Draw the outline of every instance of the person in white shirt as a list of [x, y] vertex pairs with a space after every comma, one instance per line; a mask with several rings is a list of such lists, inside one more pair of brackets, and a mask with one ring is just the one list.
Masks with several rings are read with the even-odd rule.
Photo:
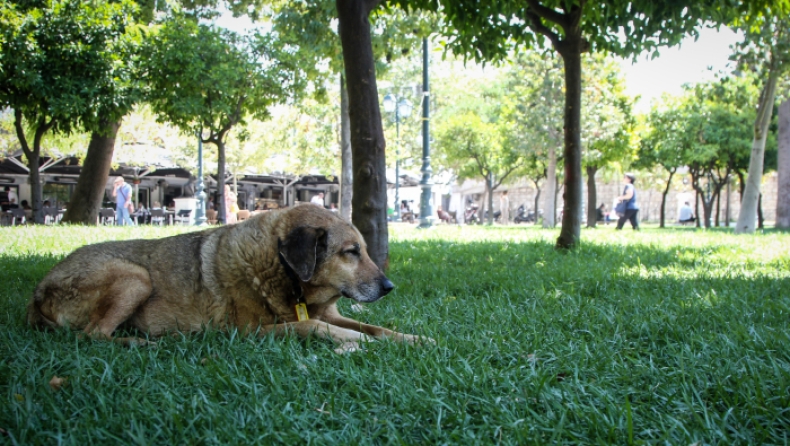
[[690, 207], [689, 202], [684, 202], [683, 206], [681, 206], [679, 214], [679, 223], [687, 223], [695, 221], [692, 208]]
[[5, 190], [7, 192], [8, 200], [9, 204], [14, 205], [18, 205], [19, 201], [17, 193], [9, 187], [7, 186], [6, 185]]
[[324, 193], [320, 193], [316, 195], [311, 198], [310, 203], [323, 207], [325, 206], [324, 199]]

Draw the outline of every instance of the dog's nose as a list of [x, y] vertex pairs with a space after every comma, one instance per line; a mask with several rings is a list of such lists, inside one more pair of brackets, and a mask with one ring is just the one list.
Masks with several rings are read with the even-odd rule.
[[394, 285], [388, 278], [384, 277], [381, 282], [382, 296], [383, 296], [387, 294], [394, 289]]

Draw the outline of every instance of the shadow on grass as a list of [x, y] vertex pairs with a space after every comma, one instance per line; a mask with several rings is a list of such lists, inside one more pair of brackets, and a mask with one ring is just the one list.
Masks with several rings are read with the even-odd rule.
[[[135, 434], [154, 443], [234, 443], [243, 437], [253, 443], [312, 441], [316, 443], [488, 443], [533, 444], [625, 443], [630, 432], [637, 442], [750, 444], [781, 443], [788, 424], [790, 373], [786, 321], [790, 306], [787, 256], [762, 262], [758, 253], [724, 243], [693, 247], [676, 240], [647, 243], [591, 242], [568, 254], [555, 251], [552, 240], [484, 241], [409, 240], [391, 242], [390, 276], [397, 290], [355, 317], [366, 322], [435, 337], [437, 345], [419, 349], [383, 342], [355, 355], [336, 356], [325, 342], [263, 339], [211, 332], [162, 340], [160, 349], [128, 349], [104, 342], [75, 343], [75, 335], [31, 332], [24, 324], [24, 307], [37, 283], [61, 257], [42, 254], [0, 255], [0, 301], [2, 305], [0, 347], [7, 353], [0, 363], [0, 396], [8, 410], [0, 412], [0, 425], [20, 443], [44, 443], [70, 434], [75, 443], [90, 443], [102, 438], [133, 439]], [[53, 375], [69, 377], [71, 385], [56, 393], [46, 384]], [[351, 303], [344, 298], [340, 308], [348, 315]], [[509, 228], [494, 232], [519, 233]]]

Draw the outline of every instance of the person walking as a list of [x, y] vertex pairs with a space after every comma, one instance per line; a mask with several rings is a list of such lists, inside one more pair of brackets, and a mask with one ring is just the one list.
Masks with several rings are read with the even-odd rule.
[[134, 224], [130, 217], [130, 209], [133, 209], [132, 198], [132, 189], [130, 185], [124, 181], [123, 176], [118, 176], [114, 181], [114, 186], [112, 195], [116, 200], [116, 225], [134, 225]]
[[501, 214], [500, 219], [500, 223], [503, 225], [508, 225], [510, 220], [509, 213], [510, 208], [509, 203], [508, 191], [503, 191], [500, 197], [500, 210]]
[[638, 217], [638, 212], [639, 208], [637, 202], [637, 196], [634, 184], [635, 180], [635, 175], [631, 173], [625, 173], [623, 181], [625, 185], [623, 195], [618, 197], [618, 201], [626, 203], [624, 212], [618, 221], [616, 229], [621, 230], [624, 225], [626, 220], [630, 221], [631, 225], [634, 230], [639, 230]]

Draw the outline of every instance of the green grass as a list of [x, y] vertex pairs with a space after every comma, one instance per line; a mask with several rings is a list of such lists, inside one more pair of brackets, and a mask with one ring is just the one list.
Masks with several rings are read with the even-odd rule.
[[[610, 227], [582, 231], [583, 245], [571, 254], [552, 249], [558, 232], [527, 227], [440, 227], [426, 232], [400, 225], [391, 231], [391, 277], [397, 290], [361, 314], [352, 314], [349, 302], [341, 302], [342, 313], [372, 323], [433, 337], [438, 344], [417, 348], [390, 342], [369, 343], [363, 352], [338, 356], [326, 341], [245, 337], [234, 333], [213, 332], [159, 340], [159, 348], [125, 348], [112, 343], [80, 340], [73, 332], [35, 332], [24, 325], [25, 304], [37, 283], [61, 257], [82, 244], [108, 239], [172, 235], [169, 228], [1, 228], [0, 233], [0, 407], [0, 444], [268, 444], [272, 443], [347, 444], [788, 444], [790, 421], [790, 234], [772, 233], [737, 237], [725, 231], [700, 231], [689, 228], [616, 232]], [[67, 385], [55, 392], [47, 383], [54, 374], [68, 379]]]

